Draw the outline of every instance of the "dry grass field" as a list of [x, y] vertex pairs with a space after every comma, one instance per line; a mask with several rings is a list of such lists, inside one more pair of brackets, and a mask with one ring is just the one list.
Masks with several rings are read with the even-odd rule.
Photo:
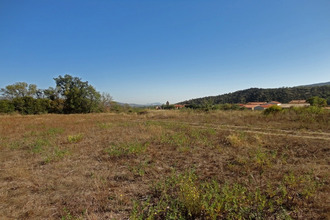
[[151, 111], [129, 114], [115, 114], [111, 113], [66, 115], [34, 115], [30, 116], [12, 115], [0, 115], [0, 219], [250, 219], [330, 219], [330, 189], [329, 185], [330, 139], [330, 112], [313, 116], [286, 114], [265, 116], [261, 112], [237, 111], [198, 112], [190, 111]]

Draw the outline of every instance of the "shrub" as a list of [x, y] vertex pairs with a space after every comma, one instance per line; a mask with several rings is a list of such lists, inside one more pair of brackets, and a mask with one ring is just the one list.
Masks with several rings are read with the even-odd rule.
[[12, 102], [8, 100], [0, 100], [0, 113], [10, 113], [15, 111], [15, 108]]
[[83, 134], [78, 134], [76, 135], [69, 135], [68, 138], [67, 138], [70, 143], [76, 143], [82, 140], [83, 138]]
[[267, 115], [271, 114], [275, 114], [282, 111], [282, 108], [280, 106], [274, 105], [264, 110], [264, 114]]

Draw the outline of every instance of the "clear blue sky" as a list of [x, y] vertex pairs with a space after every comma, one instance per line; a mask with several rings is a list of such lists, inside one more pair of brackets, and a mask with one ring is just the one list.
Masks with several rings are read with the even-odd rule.
[[0, 0], [0, 88], [21, 81], [37, 84], [40, 89], [55, 86], [54, 77], [67, 74], [80, 77], [95, 87], [98, 91], [110, 93], [116, 101], [129, 103], [176, 102], [194, 98], [220, 94], [253, 87], [272, 88], [330, 81], [330, 0], [324, 0], [229, 0], [106, 0]]

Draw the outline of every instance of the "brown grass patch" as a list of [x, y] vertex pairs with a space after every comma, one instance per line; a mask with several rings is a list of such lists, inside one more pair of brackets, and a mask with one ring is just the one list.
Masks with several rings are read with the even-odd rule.
[[[131, 216], [134, 201], [142, 202], [152, 197], [156, 203], [158, 194], [152, 189], [154, 185], [176, 174], [182, 174], [188, 171], [194, 170], [198, 182], [216, 181], [220, 184], [240, 184], [251, 190], [260, 189], [266, 190], [269, 184], [276, 186], [285, 183], [295, 199], [290, 203], [292, 207], [283, 207], [292, 218], [316, 219], [329, 218], [329, 176], [329, 116], [323, 121], [295, 121], [286, 117], [266, 117], [257, 112], [234, 111], [205, 113], [172, 111], [149, 111], [144, 114], [94, 114], [74, 115], [0, 116], [0, 219], [74, 219], [124, 219]], [[191, 194], [188, 185], [196, 184], [188, 181], [178, 184], [184, 194], [178, 195], [195, 214], [203, 208], [190, 203], [193, 195], [203, 196], [198, 192]], [[306, 181], [311, 181], [319, 186], [307, 192], [301, 192], [296, 188]], [[308, 200], [298, 193], [310, 193]], [[298, 178], [293, 180], [291, 174]]]

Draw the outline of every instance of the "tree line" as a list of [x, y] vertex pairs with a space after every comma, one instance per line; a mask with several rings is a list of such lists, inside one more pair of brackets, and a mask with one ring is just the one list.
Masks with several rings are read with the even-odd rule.
[[326, 85], [322, 86], [318, 86], [308, 87], [309, 86], [286, 88], [268, 89], [252, 88], [231, 93], [221, 95], [217, 96], [212, 96], [201, 98], [194, 99], [185, 101], [178, 104], [187, 104], [193, 106], [198, 106], [213, 105], [230, 103], [232, 104], [254, 102], [261, 102], [278, 101], [282, 103], [287, 103], [293, 100], [302, 99], [306, 100], [312, 97], [317, 96], [321, 98], [326, 99], [328, 105], [330, 105], [330, 85]]
[[62, 114], [80, 113], [103, 112], [109, 110], [112, 103], [112, 97], [106, 93], [101, 94], [91, 85], [86, 81], [82, 81], [81, 78], [71, 76], [71, 74], [54, 78], [56, 84], [55, 88], [51, 87], [47, 89], [38, 89], [35, 84], [29, 84], [25, 82], [18, 82], [12, 85], [8, 85], [0, 90], [0, 113], [6, 113], [17, 112], [23, 114], [57, 113]]

